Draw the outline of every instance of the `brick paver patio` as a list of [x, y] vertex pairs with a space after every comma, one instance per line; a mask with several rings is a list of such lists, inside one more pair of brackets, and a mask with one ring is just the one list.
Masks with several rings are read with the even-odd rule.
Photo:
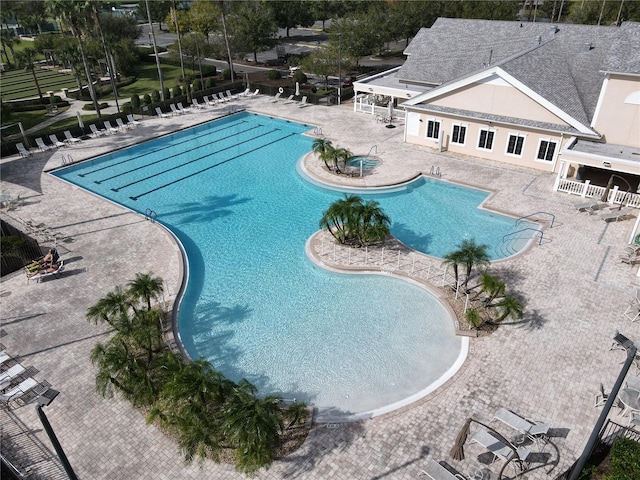
[[[618, 260], [630, 236], [633, 221], [608, 223], [573, 208], [581, 199], [552, 192], [554, 175], [435, 152], [403, 144], [403, 128], [388, 129], [370, 116], [351, 112], [351, 106], [298, 108], [260, 96], [235, 102], [251, 110], [319, 126], [333, 143], [364, 155], [375, 145], [382, 164], [366, 179], [339, 177], [323, 170], [322, 163], [308, 158], [304, 164], [311, 174], [328, 182], [373, 185], [394, 184], [439, 166], [443, 179], [483, 187], [494, 192], [484, 206], [521, 216], [543, 211], [555, 214], [554, 228], [545, 228], [543, 244], [493, 266], [526, 301], [525, 321], [503, 326], [491, 336], [471, 339], [469, 356], [460, 371], [440, 389], [402, 410], [362, 422], [336, 425], [318, 425], [300, 450], [256, 475], [261, 479], [414, 479], [429, 459], [444, 460], [464, 474], [483, 452], [479, 446], [466, 445], [467, 458], [459, 463], [448, 456], [458, 431], [470, 415], [510, 436], [508, 429], [492, 418], [495, 411], [504, 406], [530, 418], [552, 423], [551, 442], [541, 451], [533, 449], [531, 469], [522, 478], [535, 479], [555, 478], [572, 464], [580, 454], [601, 410], [592, 406], [600, 382], [610, 389], [618, 375], [625, 353], [609, 350], [615, 329], [633, 339], [640, 338], [640, 322], [631, 323], [622, 315], [640, 283], [636, 270]], [[1, 278], [3, 343], [8, 351], [39, 370], [38, 378], [46, 379], [62, 394], [45, 410], [79, 479], [239, 479], [232, 466], [207, 462], [186, 467], [175, 443], [144, 421], [144, 415], [119, 398], [104, 399], [95, 392], [93, 367], [88, 354], [96, 342], [105, 338], [105, 328], [86, 322], [85, 310], [115, 286], [131, 280], [137, 272], [152, 272], [166, 280], [166, 302], [171, 305], [182, 282], [180, 253], [173, 238], [157, 224], [43, 173], [61, 165], [63, 153], [76, 161], [224, 114], [229, 105], [171, 119], [146, 118], [142, 127], [129, 132], [84, 141], [79, 145], [22, 158], [2, 158], [2, 190], [21, 196], [22, 205], [1, 215], [13, 222], [32, 221], [60, 234], [58, 248], [68, 268], [62, 277], [28, 285], [22, 271]], [[3, 453], [32, 471], [30, 478], [59, 479], [66, 478], [32, 405], [0, 411]], [[626, 425], [616, 408], [612, 418]], [[491, 467], [497, 473], [500, 461]]]

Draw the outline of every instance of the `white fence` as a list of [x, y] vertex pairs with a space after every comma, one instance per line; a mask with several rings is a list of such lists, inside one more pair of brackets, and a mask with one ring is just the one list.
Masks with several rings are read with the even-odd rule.
[[[582, 182], [566, 179], [559, 179], [556, 190], [586, 198], [601, 198], [605, 192], [605, 187], [593, 185], [588, 181]], [[609, 191], [608, 195], [607, 202], [611, 204], [620, 204], [631, 207], [640, 208], [640, 195], [636, 193], [632, 193], [621, 190], [616, 186]]]
[[[385, 118], [389, 116], [389, 107], [379, 106], [372, 104], [364, 103], [360, 102], [356, 102], [355, 107], [355, 111], [373, 115]], [[393, 109], [393, 120], [404, 120], [406, 113], [404, 109]]]

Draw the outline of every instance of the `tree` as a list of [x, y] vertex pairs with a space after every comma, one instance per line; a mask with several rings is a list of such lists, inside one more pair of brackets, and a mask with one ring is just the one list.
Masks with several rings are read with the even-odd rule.
[[157, 22], [161, 31], [162, 29], [162, 23], [166, 18], [171, 8], [171, 0], [156, 0], [149, 2], [145, 0], [140, 0], [138, 3], [138, 12], [147, 12], [147, 4], [148, 2], [149, 16], [151, 22]]
[[316, 138], [312, 145], [312, 151], [318, 155], [319, 159], [323, 161], [328, 170], [332, 170], [327, 161], [328, 159], [326, 153], [327, 151], [332, 145], [331, 141], [325, 138]]
[[[0, 30], [0, 41], [2, 48], [2, 52], [4, 55], [8, 65], [11, 66], [14, 61], [15, 63], [15, 53], [12, 47], [20, 43], [20, 39], [13, 34], [13, 31], [5, 29]], [[8, 48], [11, 54], [12, 61], [9, 57], [6, 50]]]
[[453, 251], [448, 253], [443, 256], [443, 265], [448, 266], [452, 266], [454, 272], [455, 288], [457, 289], [459, 285], [459, 266], [463, 261], [462, 257], [459, 251]]
[[473, 268], [488, 265], [490, 258], [487, 252], [489, 246], [482, 244], [477, 244], [474, 238], [470, 239], [465, 239], [458, 245], [456, 250], [447, 254], [443, 257], [445, 264], [450, 264], [454, 266], [454, 270], [457, 287], [458, 283], [458, 265], [463, 264], [466, 268], [466, 274], [465, 279], [462, 285], [466, 292]]
[[46, 20], [47, 16], [45, 0], [30, 0], [27, 2], [18, 2], [17, 11], [15, 12], [21, 26], [28, 32], [42, 34], [42, 25]]
[[28, 47], [19, 52], [16, 53], [16, 61], [19, 67], [24, 69], [32, 74], [36, 88], [38, 92], [40, 99], [43, 99], [43, 97], [36, 73], [36, 68], [35, 64], [37, 53], [34, 48]]
[[286, 38], [290, 37], [289, 33], [290, 29], [298, 26], [309, 27], [313, 25], [315, 19], [312, 11], [309, 7], [308, 2], [297, 0], [280, 0], [267, 2], [271, 9], [277, 26], [286, 30]]
[[275, 37], [277, 30], [277, 26], [273, 18], [271, 9], [263, 1], [244, 1], [236, 3], [237, 7], [235, 13], [230, 19], [233, 35], [234, 43], [238, 49], [252, 52], [254, 57], [254, 62], [257, 62], [257, 52], [271, 48], [277, 43]]
[[139, 301], [144, 301], [146, 304], [148, 312], [151, 310], [151, 300], [160, 298], [164, 291], [162, 278], [158, 277], [153, 277], [149, 274], [136, 273], [136, 279], [128, 283], [128, 292], [134, 302]]
[[85, 6], [85, 2], [77, 2], [73, 0], [46, 0], [46, 5], [48, 10], [51, 15], [59, 19], [69, 27], [73, 36], [77, 41], [88, 84], [88, 87], [98, 119], [101, 119], [100, 108], [93, 83], [93, 79], [90, 71], [81, 29], [86, 27]]
[[211, 32], [218, 32], [222, 30], [221, 19], [221, 9], [217, 2], [213, 2], [208, 0], [197, 0], [191, 3], [191, 7], [189, 13], [192, 31], [197, 32], [204, 36], [205, 41], [209, 44], [209, 37]]
[[280, 412], [281, 398], [276, 396], [268, 396], [263, 399], [256, 397], [257, 389], [247, 381], [243, 379], [235, 386], [230, 400], [225, 407], [224, 432], [231, 446], [235, 449], [236, 469], [244, 473], [253, 474], [260, 468], [272, 462], [275, 448], [279, 445], [280, 435], [284, 428]]
[[501, 322], [510, 317], [517, 319], [523, 319], [524, 309], [521, 301], [515, 296], [510, 294], [506, 294], [496, 302], [489, 306], [495, 308], [499, 311], [499, 315], [495, 322]]
[[342, 244], [352, 244], [358, 246], [365, 246], [384, 241], [389, 232], [390, 219], [383, 211], [376, 201], [363, 202], [361, 197], [354, 195], [345, 195], [344, 199], [335, 200], [323, 214], [319, 224], [320, 228], [326, 228], [337, 241]]

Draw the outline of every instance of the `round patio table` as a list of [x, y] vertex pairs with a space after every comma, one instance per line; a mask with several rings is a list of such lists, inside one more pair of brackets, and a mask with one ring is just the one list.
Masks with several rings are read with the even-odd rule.
[[623, 416], [625, 414], [629, 411], [640, 411], [640, 390], [630, 388], [626, 388], [621, 391], [618, 396], [619, 400], [625, 407], [622, 413]]

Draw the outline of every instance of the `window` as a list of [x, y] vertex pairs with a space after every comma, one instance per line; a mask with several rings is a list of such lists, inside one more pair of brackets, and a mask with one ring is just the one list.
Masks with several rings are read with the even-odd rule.
[[481, 129], [479, 138], [478, 147], [479, 149], [492, 150], [495, 131], [486, 129]]
[[454, 124], [452, 130], [451, 143], [456, 144], [464, 145], [466, 136], [466, 130], [468, 128], [464, 125]]
[[509, 134], [509, 136], [506, 153], [512, 155], [517, 156], [521, 156], [525, 137], [521, 135], [517, 134]]
[[437, 140], [439, 137], [440, 125], [440, 121], [436, 120], [428, 120], [427, 124], [426, 137], [432, 139]]
[[549, 140], [540, 140], [540, 143], [537, 155], [537, 160], [549, 161], [553, 160], [556, 147], [556, 142]]

